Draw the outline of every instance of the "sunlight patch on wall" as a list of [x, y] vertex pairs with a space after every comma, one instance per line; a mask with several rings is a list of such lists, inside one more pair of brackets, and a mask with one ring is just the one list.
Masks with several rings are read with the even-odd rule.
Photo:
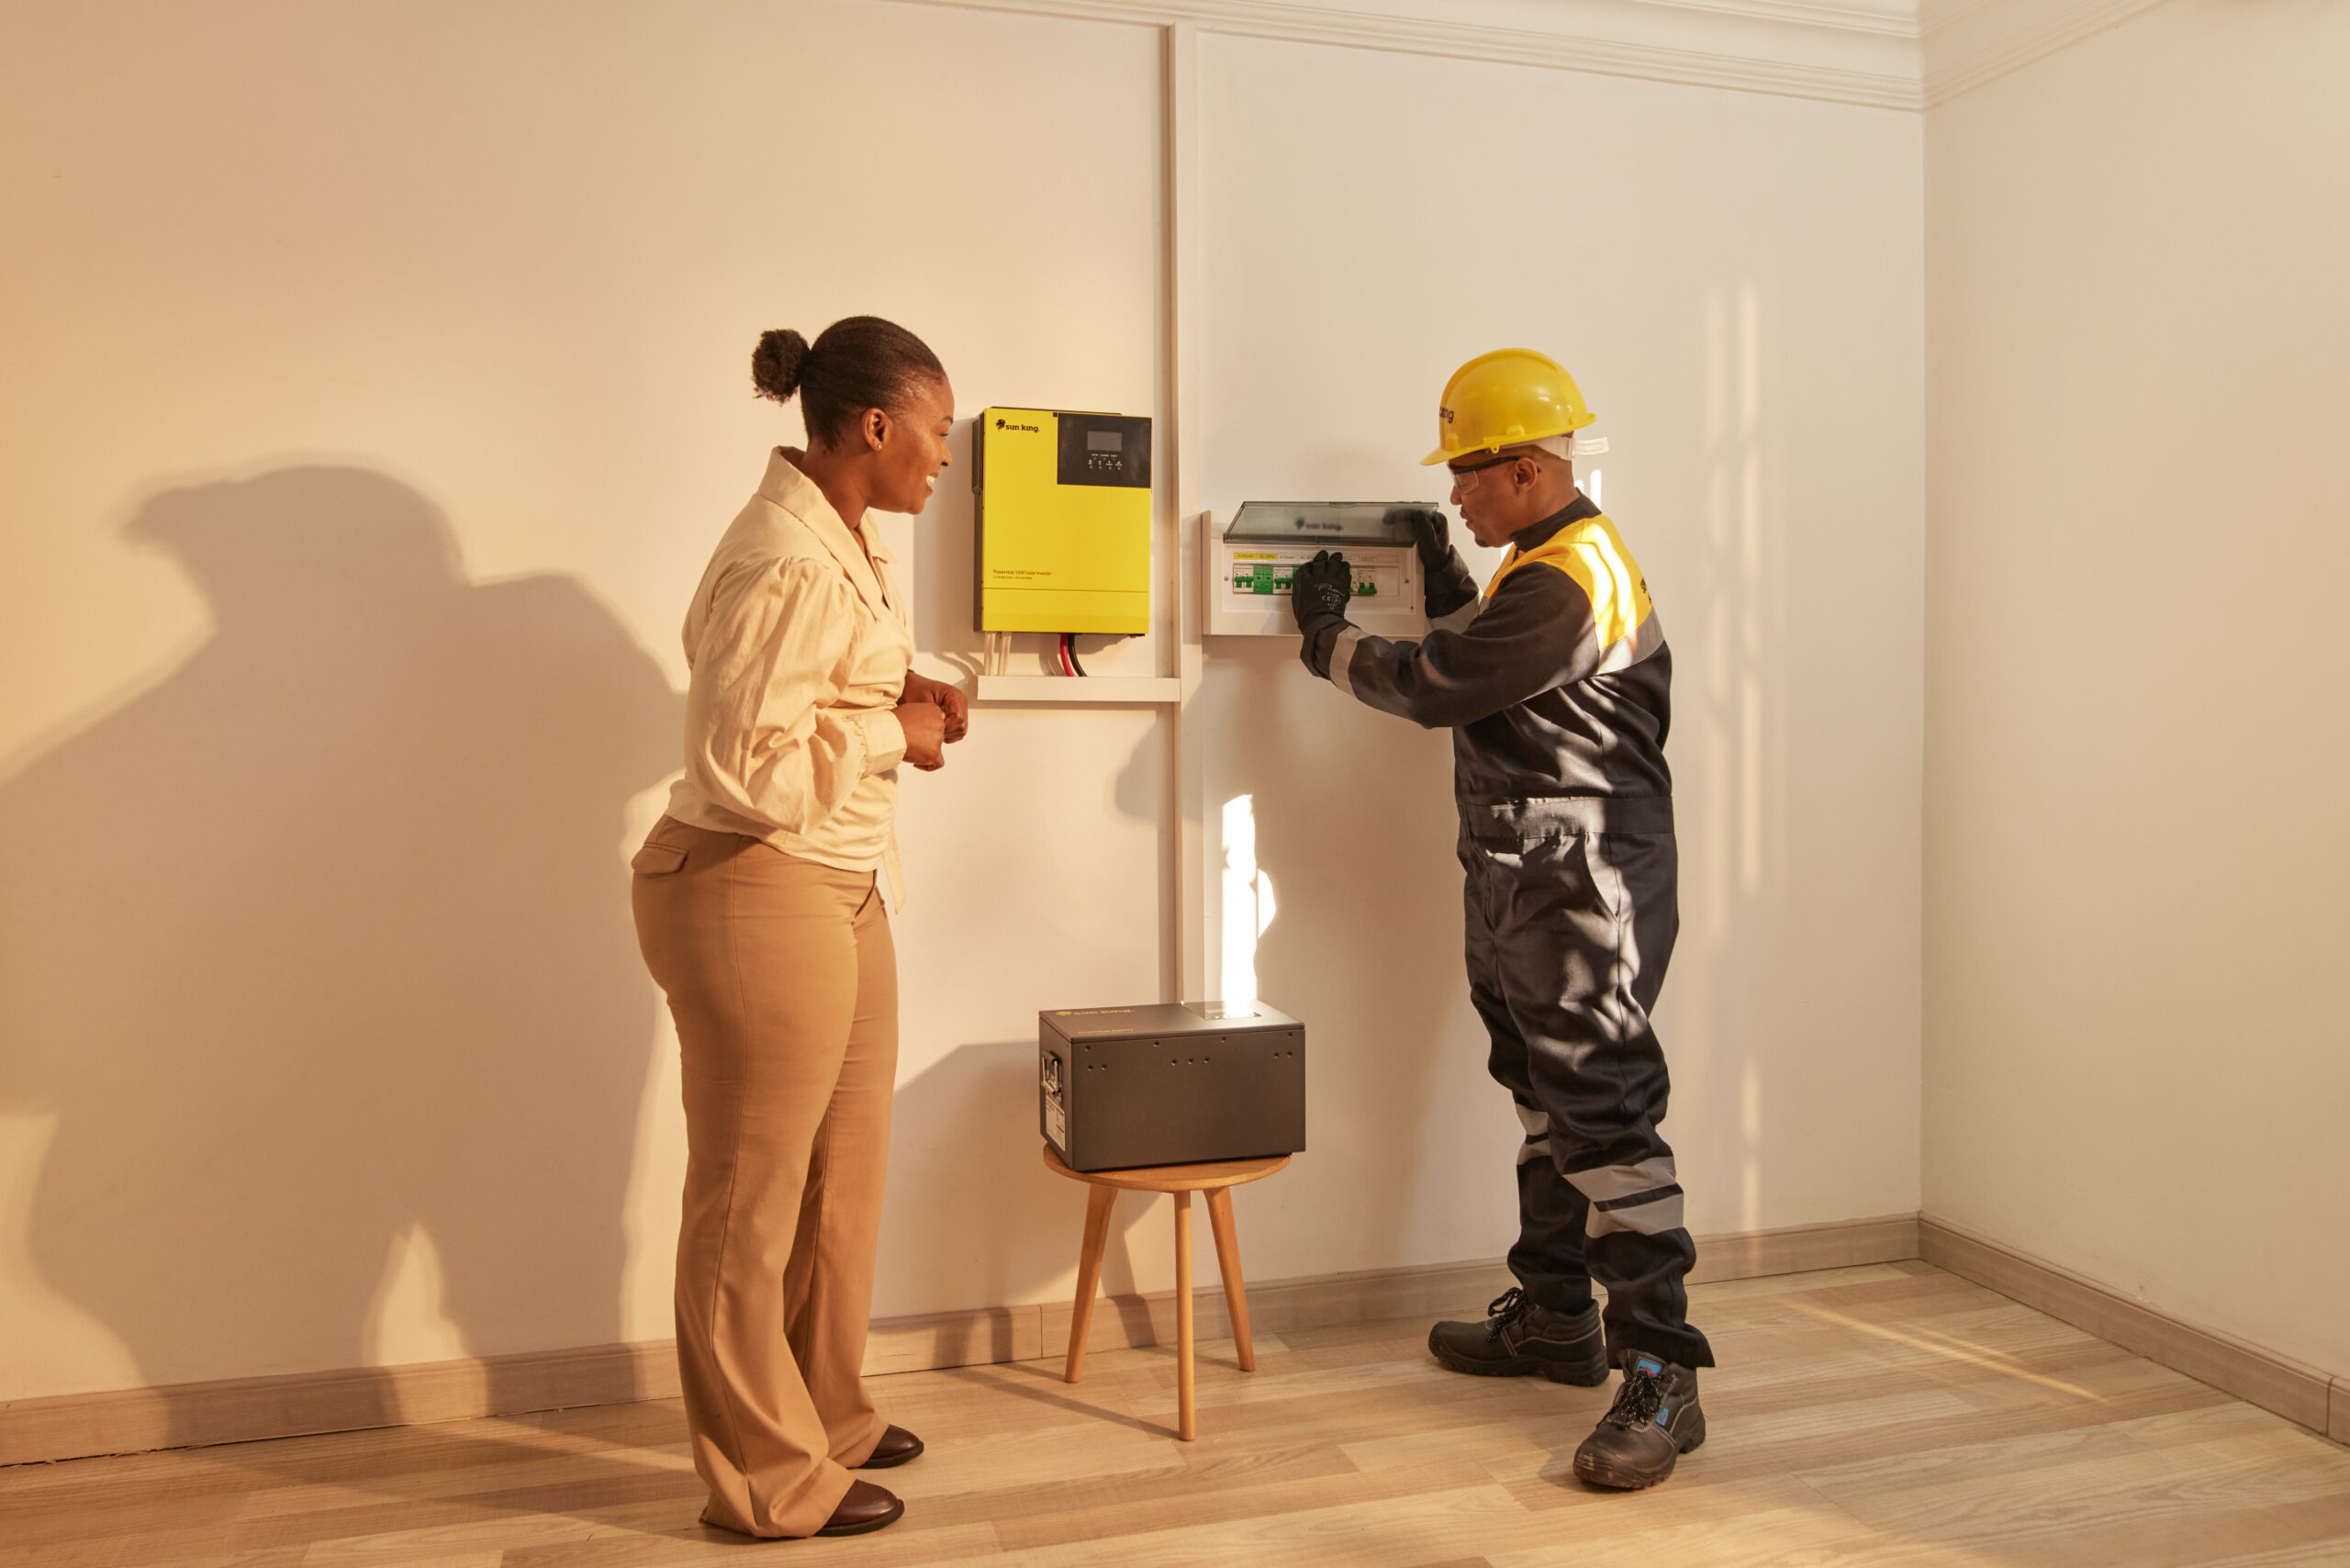
[[147, 1381], [124, 1342], [103, 1321], [51, 1287], [39, 1268], [30, 1244], [33, 1195], [58, 1128], [59, 1115], [49, 1114], [0, 1114], [0, 1386], [6, 1397], [22, 1398], [142, 1386]]
[[1760, 1065], [1751, 1058], [1744, 1063], [1740, 1095], [1741, 1132], [1746, 1148], [1740, 1169], [1740, 1228], [1750, 1230], [1762, 1228], [1762, 1170], [1758, 1153], [1762, 1138], [1762, 1087]]
[[1708, 292], [1706, 332], [1706, 436], [1711, 468], [1707, 502], [1707, 531], [1714, 563], [1706, 602], [1708, 652], [1703, 730], [1707, 749], [1726, 765], [1729, 798], [1718, 803], [1717, 828], [1730, 854], [1707, 879], [1704, 894], [1713, 917], [1727, 930], [1735, 904], [1759, 896], [1764, 876], [1766, 754], [1765, 633], [1767, 558], [1762, 407], [1762, 305], [1756, 285]]
[[455, 1360], [470, 1356], [462, 1329], [445, 1311], [445, 1271], [438, 1246], [423, 1225], [412, 1225], [393, 1236], [383, 1277], [369, 1310], [363, 1342], [364, 1365], [384, 1366]]
[[1739, 773], [1740, 888], [1750, 897], [1759, 892], [1762, 881], [1762, 591], [1763, 563], [1761, 445], [1759, 440], [1761, 393], [1760, 305], [1757, 289], [1749, 282], [1739, 292], [1739, 442], [1740, 446], [1739, 589], [1742, 610], [1739, 652], [1740, 663], [1740, 743]]
[[1225, 1001], [1254, 1000], [1258, 996], [1255, 958], [1259, 941], [1276, 916], [1276, 903], [1272, 881], [1256, 862], [1253, 795], [1243, 794], [1225, 802], [1222, 810], [1222, 843], [1224, 857], [1222, 879], [1222, 946], [1218, 996]]

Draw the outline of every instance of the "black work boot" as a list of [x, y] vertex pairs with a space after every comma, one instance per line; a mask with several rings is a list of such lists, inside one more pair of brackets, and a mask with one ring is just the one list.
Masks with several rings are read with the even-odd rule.
[[1678, 1454], [1695, 1449], [1706, 1439], [1706, 1421], [1699, 1403], [1696, 1372], [1647, 1352], [1629, 1350], [1624, 1353], [1624, 1379], [1614, 1405], [1575, 1452], [1573, 1467], [1578, 1477], [1592, 1484], [1617, 1489], [1639, 1489], [1662, 1482], [1673, 1473]]
[[1593, 1387], [1606, 1382], [1608, 1367], [1598, 1307], [1595, 1304], [1575, 1314], [1561, 1314], [1537, 1305], [1515, 1285], [1489, 1305], [1486, 1322], [1441, 1321], [1432, 1327], [1427, 1344], [1436, 1360], [1454, 1371], [1490, 1376], [1542, 1375], [1555, 1382]]

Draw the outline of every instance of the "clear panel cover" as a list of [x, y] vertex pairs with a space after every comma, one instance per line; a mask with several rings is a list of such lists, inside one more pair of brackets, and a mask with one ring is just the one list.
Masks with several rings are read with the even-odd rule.
[[1244, 503], [1223, 534], [1226, 542], [1315, 547], [1354, 545], [1408, 546], [1413, 543], [1412, 520], [1417, 514], [1441, 515], [1426, 504], [1360, 502], [1250, 502]]

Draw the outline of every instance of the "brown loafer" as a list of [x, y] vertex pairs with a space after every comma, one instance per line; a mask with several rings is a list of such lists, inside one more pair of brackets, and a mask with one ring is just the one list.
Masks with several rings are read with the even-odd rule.
[[903, 1501], [885, 1489], [865, 1481], [856, 1479], [827, 1523], [814, 1532], [818, 1537], [849, 1536], [875, 1531], [897, 1520], [904, 1512]]
[[918, 1437], [902, 1428], [891, 1424], [887, 1428], [871, 1453], [856, 1469], [871, 1469], [889, 1468], [902, 1464], [921, 1455], [925, 1447]]

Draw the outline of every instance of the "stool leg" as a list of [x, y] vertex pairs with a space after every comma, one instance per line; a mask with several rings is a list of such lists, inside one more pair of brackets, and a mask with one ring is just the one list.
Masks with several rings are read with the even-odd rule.
[[1179, 1437], [1187, 1442], [1195, 1437], [1193, 1321], [1191, 1231], [1192, 1224], [1191, 1193], [1180, 1190], [1173, 1194], [1177, 1273], [1176, 1293], [1179, 1371]]
[[1115, 1190], [1104, 1185], [1089, 1185], [1089, 1202], [1064, 1375], [1067, 1383], [1079, 1382], [1098, 1285]]
[[1242, 1372], [1254, 1372], [1253, 1345], [1244, 1288], [1229, 1188], [1214, 1188], [1207, 1192], [1207, 1204], [1229, 1314], [1235, 1334], [1237, 1363]]

